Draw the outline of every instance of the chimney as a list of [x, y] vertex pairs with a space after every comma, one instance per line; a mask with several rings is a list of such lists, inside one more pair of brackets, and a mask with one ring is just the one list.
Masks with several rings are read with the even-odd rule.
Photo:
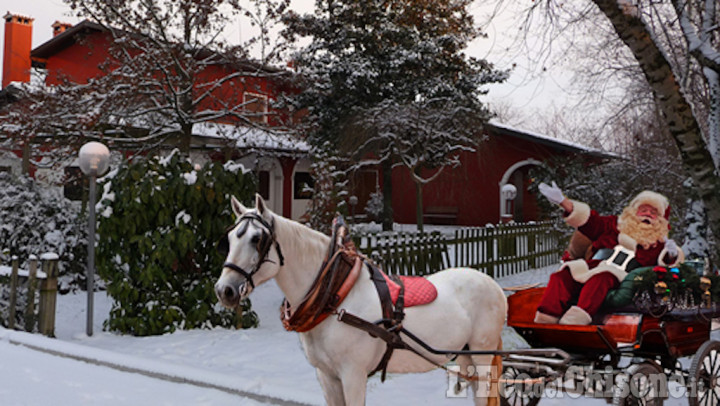
[[52, 24], [53, 32], [53, 37], [54, 37], [64, 32], [71, 27], [72, 27], [72, 24], [58, 21], [56, 21]]
[[2, 88], [6, 87], [11, 82], [29, 82], [30, 78], [31, 60], [30, 56], [32, 37], [32, 25], [33, 19], [25, 16], [10, 14], [9, 12], [3, 17], [5, 20], [5, 30], [3, 67]]

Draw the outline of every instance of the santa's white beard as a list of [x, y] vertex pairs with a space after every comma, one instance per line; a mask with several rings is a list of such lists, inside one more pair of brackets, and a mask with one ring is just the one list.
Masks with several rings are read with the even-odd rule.
[[628, 207], [623, 210], [618, 222], [618, 230], [622, 233], [626, 234], [633, 238], [640, 245], [647, 249], [656, 243], [665, 241], [668, 233], [668, 220], [663, 217], [658, 217], [649, 223], [644, 223], [641, 218], [636, 215], [636, 209]]

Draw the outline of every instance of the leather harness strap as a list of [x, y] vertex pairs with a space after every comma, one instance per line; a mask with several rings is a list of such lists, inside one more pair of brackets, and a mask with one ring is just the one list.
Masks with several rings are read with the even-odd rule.
[[329, 315], [333, 314], [348, 294], [359, 276], [363, 261], [357, 256], [352, 256], [341, 250], [336, 252], [329, 262], [327, 262], [303, 300], [294, 311], [286, 298], [281, 306], [281, 319], [286, 330], [290, 331], [307, 332], [325, 320]]
[[223, 255], [227, 256], [229, 249], [229, 239], [228, 235], [230, 231], [242, 224], [236, 234], [239, 237], [245, 234], [248, 228], [249, 224], [255, 221], [259, 222], [265, 229], [262, 233], [256, 247], [261, 260], [257, 262], [252, 270], [248, 271], [231, 262], [225, 262], [222, 268], [229, 268], [242, 275], [253, 290], [255, 287], [253, 277], [265, 262], [274, 262], [267, 258], [270, 250], [274, 244], [278, 257], [280, 266], [284, 266], [284, 258], [279, 243], [277, 242], [274, 230], [274, 219], [269, 224], [260, 214], [249, 212], [242, 215], [235, 224], [227, 228], [225, 233], [218, 243], [217, 250]]
[[[382, 319], [377, 323], [382, 323], [388, 333], [396, 337], [402, 343], [397, 334], [392, 331], [400, 325], [404, 317], [403, 309], [404, 299], [404, 286], [398, 278], [393, 279], [400, 284], [400, 293], [396, 302], [396, 307], [394, 308], [387, 283], [380, 270], [373, 264], [366, 262], [371, 279], [373, 281], [379, 296], [382, 310]], [[390, 359], [395, 348], [399, 348], [395, 340], [389, 341], [384, 338], [382, 339], [387, 342], [386, 350], [378, 365], [368, 376], [373, 376], [376, 372], [381, 371], [381, 382], [385, 382], [387, 366]]]
[[[369, 375], [370, 377], [381, 370], [381, 382], [385, 380], [389, 361], [395, 349], [402, 349], [410, 351], [431, 363], [435, 364], [432, 360], [408, 345], [402, 339], [399, 333], [402, 329], [402, 322], [404, 318], [404, 299], [405, 287], [401, 278], [391, 275], [390, 278], [399, 285], [400, 290], [394, 306], [393, 304], [388, 285], [380, 269], [374, 264], [356, 251], [351, 241], [347, 237], [347, 229], [341, 219], [335, 225], [327, 256], [315, 280], [302, 302], [293, 313], [290, 303], [285, 299], [281, 307], [281, 320], [288, 331], [307, 332], [322, 322], [331, 314], [337, 314], [339, 321], [367, 332], [372, 336], [385, 341], [387, 345], [385, 353], [376, 367]], [[363, 264], [367, 266], [368, 271], [378, 293], [383, 317], [374, 324], [338, 308], [356, 282]], [[476, 380], [459, 373], [461, 377]]]

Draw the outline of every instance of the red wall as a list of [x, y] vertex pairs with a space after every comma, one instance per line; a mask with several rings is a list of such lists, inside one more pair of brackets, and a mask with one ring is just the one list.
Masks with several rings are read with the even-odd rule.
[[[545, 146], [510, 136], [490, 135], [489, 140], [482, 142], [475, 153], [461, 153], [461, 166], [453, 169], [447, 168], [437, 179], [423, 187], [424, 207], [433, 206], [458, 207], [457, 224], [480, 226], [490, 223], [497, 224], [500, 220], [500, 207], [499, 184], [506, 171], [514, 164], [531, 158], [541, 162], [553, 155], [566, 154]], [[393, 206], [395, 222], [416, 224], [415, 202], [416, 196], [415, 184], [412, 180], [407, 169], [403, 167], [396, 167], [393, 171]], [[517, 190], [523, 194], [523, 221], [539, 220], [535, 196], [526, 190], [529, 182], [525, 176], [525, 190]], [[527, 171], [529, 167], [522, 167], [520, 171]]]
[[[48, 73], [47, 84], [59, 84], [59, 78], [65, 76], [75, 83], [87, 83], [88, 79], [99, 76], [105, 73], [99, 68], [110, 58], [107, 51], [111, 39], [109, 34], [94, 31], [81, 41], [59, 50], [46, 60], [46, 66]], [[219, 101], [226, 101], [232, 106], [242, 102], [244, 91], [263, 94], [273, 100], [276, 90], [267, 78], [247, 77], [240, 77], [225, 83], [217, 89], [212, 92], [213, 97], [204, 98], [198, 106], [199, 110], [221, 108]], [[227, 68], [215, 65], [209, 67], [199, 75], [196, 81], [196, 96], [207, 90], [207, 86], [202, 87], [203, 84], [210, 83], [231, 73]]]
[[46, 67], [48, 74], [46, 81], [48, 85], [54, 85], [59, 83], [59, 78], [64, 76], [76, 83], [87, 83], [88, 79], [101, 75], [100, 65], [106, 61], [108, 57], [107, 50], [109, 43], [109, 38], [107, 34], [95, 33], [85, 38], [83, 43], [75, 43], [74, 45], [61, 49], [46, 60]]

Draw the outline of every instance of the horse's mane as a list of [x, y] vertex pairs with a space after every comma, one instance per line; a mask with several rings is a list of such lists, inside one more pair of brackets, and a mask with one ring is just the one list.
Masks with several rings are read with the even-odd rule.
[[295, 221], [271, 212], [275, 220], [275, 232], [278, 237], [282, 239], [283, 249], [286, 245], [295, 252], [301, 252], [311, 255], [315, 254], [324, 257], [326, 251], [330, 241], [330, 237]]

